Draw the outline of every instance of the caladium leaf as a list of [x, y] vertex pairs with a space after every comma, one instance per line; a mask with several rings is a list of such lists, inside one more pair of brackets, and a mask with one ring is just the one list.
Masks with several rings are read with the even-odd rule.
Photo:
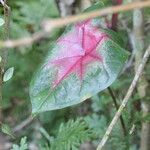
[[115, 80], [123, 67], [128, 55], [126, 51], [119, 46], [113, 39], [112, 32], [110, 34], [104, 30], [97, 27], [94, 20], [88, 20], [83, 22], [75, 24], [74, 26], [70, 27], [66, 33], [59, 38], [53, 47], [50, 51], [45, 61], [34, 76], [30, 88], [30, 94], [32, 105], [32, 112], [37, 113], [45, 111], [58, 109], [77, 104], [81, 102], [103, 90], [112, 84]]

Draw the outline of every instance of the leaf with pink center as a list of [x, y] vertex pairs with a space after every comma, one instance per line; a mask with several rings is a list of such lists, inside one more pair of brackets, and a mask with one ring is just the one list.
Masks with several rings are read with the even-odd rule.
[[123, 67], [125, 62], [127, 58], [127, 53], [117, 44], [113, 41], [112, 34], [109, 34], [102, 29], [96, 27], [92, 20], [89, 20], [76, 24], [57, 40], [53, 49], [49, 50], [51, 51], [46, 60], [40, 68], [34, 77], [31, 83], [30, 91], [30, 95], [32, 104], [32, 111], [35, 113], [51, 110], [58, 109], [77, 104], [81, 102], [103, 90], [112, 84], [115, 80]]

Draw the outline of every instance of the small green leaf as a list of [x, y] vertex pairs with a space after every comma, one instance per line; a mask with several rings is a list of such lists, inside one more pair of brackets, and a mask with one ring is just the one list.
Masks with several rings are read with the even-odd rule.
[[6, 134], [10, 136], [11, 138], [15, 138], [12, 130], [7, 124], [1, 124], [1, 131]]
[[3, 77], [3, 81], [5, 82], [11, 79], [13, 75], [14, 71], [14, 67], [12, 67], [8, 69], [5, 73]]
[[0, 26], [1, 26], [5, 23], [3, 19], [1, 17], [0, 19]]

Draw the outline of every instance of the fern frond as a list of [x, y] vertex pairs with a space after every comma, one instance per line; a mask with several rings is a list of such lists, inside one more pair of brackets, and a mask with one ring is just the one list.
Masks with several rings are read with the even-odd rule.
[[60, 126], [57, 136], [54, 141], [51, 145], [50, 150], [78, 150], [78, 148], [82, 142], [87, 141], [91, 136], [91, 132], [87, 127], [87, 126], [86, 122], [81, 119], [77, 119], [76, 121], [70, 120], [66, 123], [64, 124], [63, 122]]

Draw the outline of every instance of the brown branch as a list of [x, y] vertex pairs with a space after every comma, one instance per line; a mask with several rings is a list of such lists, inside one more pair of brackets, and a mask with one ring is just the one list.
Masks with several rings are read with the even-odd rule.
[[16, 47], [29, 45], [41, 39], [41, 38], [45, 38], [53, 29], [67, 25], [73, 23], [84, 20], [94, 18], [99, 16], [100, 17], [110, 14], [132, 10], [136, 8], [140, 8], [149, 7], [150, 5], [150, 1], [145, 1], [141, 2], [131, 3], [126, 5], [116, 6], [105, 8], [103, 9], [77, 15], [75, 15], [63, 18], [55, 19], [48, 19], [44, 21], [43, 20], [42, 26], [42, 30], [39, 32], [34, 34], [30, 37], [27, 37], [15, 40], [0, 41], [0, 48], [6, 47], [7, 48], [12, 48]]
[[147, 61], [148, 61], [148, 59], [150, 55], [150, 45], [147, 50], [146, 50], [141, 62], [139, 66], [140, 67], [138, 67], [133, 80], [127, 92], [127, 93], [124, 98], [119, 108], [110, 124], [107, 129], [104, 136], [103, 137], [97, 148], [97, 150], [102, 150], [102, 149], [107, 141], [114, 127], [121, 115], [121, 114], [130, 98], [135, 88], [140, 77], [141, 76]]

